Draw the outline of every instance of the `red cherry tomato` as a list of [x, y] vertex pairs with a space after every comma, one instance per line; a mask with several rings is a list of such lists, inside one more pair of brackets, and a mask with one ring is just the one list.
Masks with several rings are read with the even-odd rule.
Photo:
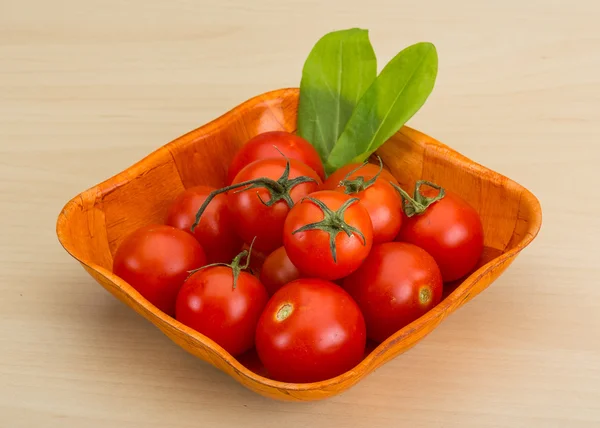
[[256, 350], [271, 378], [280, 381], [299, 383], [321, 381], [340, 375], [356, 366], [363, 358], [366, 340], [364, 319], [356, 303], [342, 288], [328, 281], [317, 279], [299, 279], [284, 286], [270, 299], [259, 320], [256, 333]]
[[266, 291], [258, 279], [247, 272], [240, 272], [234, 289], [232, 268], [228, 266], [211, 266], [193, 273], [187, 280], [182, 287], [177, 298], [176, 309], [176, 319], [213, 340], [233, 356], [244, 353], [254, 346], [255, 329], [261, 313], [267, 302], [268, 298]]
[[[256, 237], [254, 248], [265, 253], [269, 253], [282, 245], [282, 234], [284, 222], [290, 210], [288, 204], [282, 199], [269, 206], [265, 204], [272, 198], [268, 190], [262, 187], [255, 187], [247, 186], [228, 192], [228, 203], [233, 216], [235, 229], [237, 233], [246, 243], [250, 243]], [[265, 177], [274, 180], [280, 179], [286, 167], [286, 158], [281, 157], [260, 160], [252, 163], [243, 168], [236, 176], [232, 185]], [[311, 177], [314, 181], [301, 183], [294, 186], [289, 193], [291, 200], [295, 203], [310, 193], [314, 192], [322, 182], [316, 172], [303, 163], [294, 159], [290, 159], [290, 169], [289, 178], [293, 179], [302, 176]]]
[[283, 234], [284, 245], [287, 255], [303, 276], [334, 280], [341, 278], [356, 270], [367, 256], [371, 248], [373, 240], [373, 232], [371, 220], [367, 211], [357, 199], [336, 191], [320, 191], [311, 194], [293, 207], [286, 219]]
[[373, 240], [374, 244], [392, 241], [397, 236], [401, 226], [402, 220], [402, 199], [400, 195], [385, 177], [382, 170], [380, 175], [366, 176], [363, 172], [364, 167], [361, 168], [346, 176], [333, 190], [347, 194], [352, 197], [357, 197], [369, 213], [373, 226]]
[[127, 282], [159, 309], [169, 315], [174, 315], [176, 297], [179, 290], [191, 270], [196, 269], [206, 264], [206, 256], [201, 246], [191, 235], [173, 227], [165, 225], [149, 225], [135, 231], [124, 239], [115, 253], [113, 265], [113, 272]]
[[249, 140], [236, 154], [229, 167], [228, 174], [228, 183], [232, 183], [236, 175], [247, 165], [257, 160], [271, 158], [277, 158], [281, 157], [281, 153], [290, 159], [295, 159], [306, 164], [314, 170], [319, 176], [323, 180], [325, 176], [324, 168], [317, 151], [308, 141], [297, 135], [283, 131], [271, 131], [257, 135]]
[[[484, 242], [483, 229], [479, 215], [467, 202], [454, 193], [446, 191], [442, 199], [432, 203], [422, 213], [404, 218], [397, 240], [412, 243], [426, 250], [436, 261], [441, 271], [443, 280], [447, 282], [459, 279], [469, 273], [477, 264], [482, 254]], [[440, 191], [429, 187], [418, 192], [425, 197], [434, 198]]]
[[165, 222], [167, 224], [192, 234], [202, 246], [205, 251], [208, 263], [228, 263], [239, 253], [243, 243], [233, 229], [233, 220], [227, 204], [227, 195], [219, 194], [210, 202], [197, 227], [192, 232], [191, 227], [195, 220], [196, 214], [210, 193], [217, 189], [207, 186], [197, 186], [188, 189], [181, 193], [171, 204]]
[[381, 342], [425, 313], [439, 303], [442, 297], [443, 285], [440, 271], [433, 258], [424, 250], [411, 244], [392, 242], [373, 246], [369, 256], [357, 271], [344, 279], [343, 286], [358, 304], [365, 318], [368, 337], [377, 342]]
[[[360, 163], [351, 163], [337, 170], [330, 175], [328, 177], [320, 188], [322, 190], [334, 190], [338, 187], [340, 182], [346, 177], [348, 173], [363, 165]], [[380, 170], [380, 166], [372, 163], [368, 163], [360, 169], [360, 174], [367, 179], [374, 177]], [[387, 181], [391, 181], [398, 186], [398, 182], [394, 176], [387, 170], [383, 169], [380, 175], [383, 180]]]
[[260, 280], [267, 290], [268, 294], [272, 295], [280, 288], [284, 285], [299, 278], [300, 278], [300, 273], [290, 260], [286, 252], [284, 247], [280, 247], [267, 256], [262, 265], [260, 276]]

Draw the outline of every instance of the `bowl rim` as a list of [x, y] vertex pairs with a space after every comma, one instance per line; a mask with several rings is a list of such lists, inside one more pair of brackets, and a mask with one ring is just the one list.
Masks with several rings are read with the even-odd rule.
[[[426, 140], [426, 144], [449, 151], [461, 166], [467, 166], [471, 173], [477, 175], [495, 175], [516, 186], [521, 191], [521, 202], [531, 206], [532, 218], [524, 235], [512, 248], [492, 259], [463, 279], [461, 283], [436, 306], [380, 343], [353, 368], [335, 377], [321, 381], [306, 383], [292, 383], [273, 380], [251, 371], [214, 341], [159, 310], [125, 281], [107, 269], [85, 258], [76, 256], [77, 251], [68, 238], [66, 231], [69, 226], [70, 211], [82, 206], [94, 194], [94, 200], [128, 183], [132, 177], [131, 173], [143, 171], [144, 164], [149, 160], [160, 155], [166, 150], [171, 157], [170, 148], [180, 143], [189, 143], [206, 134], [212, 133], [227, 125], [229, 120], [244, 111], [251, 110], [266, 101], [276, 99], [286, 99], [298, 96], [298, 88], [285, 87], [259, 94], [241, 103], [212, 120], [180, 136], [149, 153], [133, 164], [109, 178], [81, 192], [65, 204], [58, 216], [56, 224], [57, 237], [64, 250], [84, 266], [100, 275], [123, 291], [126, 297], [147, 314], [142, 315], [162, 330], [158, 324], [169, 326], [203, 346], [210, 353], [226, 362], [237, 375], [263, 385], [283, 391], [308, 391], [318, 389], [328, 389], [347, 382], [353, 378], [360, 378], [384, 363], [375, 361], [397, 343], [406, 339], [445, 317], [455, 303], [468, 299], [471, 291], [477, 282], [491, 270], [513, 258], [533, 241], [539, 232], [542, 222], [542, 215], [540, 203], [533, 193], [515, 181], [474, 161], [435, 139], [415, 129], [405, 126], [398, 132], [408, 138]], [[148, 317], [153, 317], [156, 322], [151, 321]]]

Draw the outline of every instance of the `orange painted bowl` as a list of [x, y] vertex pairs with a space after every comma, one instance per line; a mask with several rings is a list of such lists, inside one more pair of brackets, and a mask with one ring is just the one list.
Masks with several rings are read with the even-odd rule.
[[443, 299], [435, 308], [402, 329], [377, 346], [370, 346], [363, 360], [352, 369], [334, 378], [314, 383], [285, 383], [266, 378], [254, 354], [235, 359], [213, 341], [157, 309], [124, 280], [112, 273], [112, 260], [116, 249], [125, 236], [137, 228], [150, 223], [162, 222], [171, 201], [186, 188], [202, 184], [219, 187], [225, 184], [228, 165], [238, 148], [255, 135], [272, 130], [295, 131], [298, 96], [298, 89], [280, 89], [252, 98], [213, 121], [170, 142], [122, 172], [78, 195], [65, 205], [57, 220], [57, 235], [65, 250], [81, 263], [85, 270], [109, 292], [153, 324], [180, 347], [225, 372], [246, 387], [262, 395], [277, 399], [302, 401], [324, 399], [346, 390], [375, 369], [413, 346], [435, 328], [450, 314], [486, 288], [513, 262], [515, 258], [536, 236], [541, 226], [541, 207], [535, 196], [517, 183], [472, 161], [443, 144], [415, 130], [404, 127], [378, 150], [385, 166], [403, 186], [412, 186], [417, 179], [433, 181], [459, 194], [470, 202], [481, 216], [485, 235], [485, 252], [477, 268], [468, 277], [447, 286]]

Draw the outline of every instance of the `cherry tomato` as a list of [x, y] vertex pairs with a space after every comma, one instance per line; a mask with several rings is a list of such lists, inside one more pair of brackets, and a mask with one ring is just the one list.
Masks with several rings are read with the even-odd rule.
[[356, 270], [367, 256], [373, 243], [373, 228], [368, 212], [357, 199], [336, 191], [320, 191], [311, 194], [293, 207], [285, 222], [283, 234], [284, 245], [287, 255], [303, 276], [335, 280], [343, 277]]
[[235, 177], [243, 167], [257, 160], [269, 158], [277, 158], [281, 157], [281, 153], [290, 159], [295, 159], [304, 163], [313, 169], [323, 181], [325, 178], [324, 168], [317, 151], [308, 141], [297, 135], [283, 131], [272, 131], [259, 134], [252, 138], [244, 145], [240, 149], [236, 154], [229, 167], [228, 174], [228, 183], [232, 183]]
[[[482, 254], [484, 242], [482, 223], [478, 214], [467, 202], [454, 193], [446, 191], [441, 199], [431, 203], [423, 212], [404, 218], [397, 240], [412, 243], [426, 250], [436, 261], [441, 271], [443, 280], [447, 282], [459, 279], [469, 273], [477, 264]], [[422, 190], [417, 190], [418, 194], [430, 199], [436, 197], [439, 193], [439, 189], [429, 187]]]
[[126, 237], [116, 251], [113, 264], [113, 272], [127, 282], [155, 306], [167, 314], [173, 316], [174, 312], [177, 293], [191, 270], [196, 269], [206, 264], [206, 257], [202, 247], [191, 235], [173, 227], [165, 225], [150, 225], [141, 228]]
[[385, 177], [382, 169], [380, 175], [369, 176], [365, 176], [363, 172], [364, 166], [337, 183], [339, 184], [333, 190], [347, 194], [353, 197], [357, 197], [369, 213], [373, 226], [373, 240], [374, 244], [392, 241], [397, 236], [401, 226], [402, 220], [402, 199], [400, 195]]
[[260, 274], [260, 280], [267, 290], [268, 294], [272, 295], [280, 288], [284, 285], [296, 279], [300, 278], [300, 273], [290, 260], [286, 252], [284, 247], [280, 247], [267, 256], [262, 266]]
[[[256, 237], [254, 246], [258, 251], [269, 253], [282, 245], [282, 232], [285, 219], [291, 209], [284, 199], [279, 200], [270, 206], [265, 205], [271, 200], [271, 193], [264, 187], [253, 187], [249, 185], [228, 192], [228, 203], [233, 216], [235, 231], [246, 243], [250, 243]], [[232, 185], [265, 177], [277, 181], [282, 175], [286, 167], [286, 158], [280, 157], [260, 160], [254, 162], [246, 166], [238, 173], [233, 181]], [[289, 195], [292, 202], [296, 203], [305, 196], [315, 191], [322, 182], [316, 172], [303, 163], [294, 159], [289, 159], [290, 166], [289, 179], [293, 179], [301, 176], [311, 177], [314, 181], [304, 182], [296, 185], [289, 190]]]
[[243, 243], [234, 231], [232, 216], [227, 205], [227, 195], [219, 194], [210, 202], [197, 227], [192, 232], [191, 227], [195, 220], [197, 212], [210, 193], [217, 189], [207, 186], [197, 186], [188, 189], [181, 193], [171, 204], [165, 222], [167, 224], [192, 234], [202, 246], [205, 251], [208, 263], [228, 263], [239, 253]]
[[239, 272], [235, 288], [233, 281], [233, 269], [229, 266], [210, 266], [193, 273], [182, 286], [176, 301], [176, 319], [211, 339], [222, 347], [233, 356], [244, 353], [254, 346], [255, 331], [259, 317], [268, 300], [268, 296], [266, 290], [257, 278], [246, 272]]
[[[338, 187], [340, 182], [346, 177], [348, 173], [358, 168], [363, 164], [359, 163], [351, 163], [337, 170], [330, 175], [328, 177], [320, 188], [322, 190], [334, 190]], [[377, 174], [380, 170], [380, 166], [372, 163], [368, 163], [360, 169], [360, 174], [367, 179], [371, 178]], [[387, 170], [383, 169], [380, 175], [383, 180], [387, 181], [391, 181], [395, 184], [399, 184], [394, 176]]]
[[256, 334], [256, 347], [258, 355], [272, 379], [281, 381], [302, 383], [320, 381], [340, 375], [356, 366], [363, 358], [366, 341], [365, 325], [363, 316], [355, 301], [340, 287], [328, 281], [317, 279], [299, 279], [284, 286], [276, 292], [269, 301], [258, 322]]
[[357, 271], [344, 279], [343, 286], [358, 304], [365, 318], [368, 338], [377, 342], [381, 342], [428, 311], [439, 303], [442, 297], [443, 285], [440, 271], [433, 258], [424, 250], [412, 244], [392, 242], [373, 246], [369, 256]]

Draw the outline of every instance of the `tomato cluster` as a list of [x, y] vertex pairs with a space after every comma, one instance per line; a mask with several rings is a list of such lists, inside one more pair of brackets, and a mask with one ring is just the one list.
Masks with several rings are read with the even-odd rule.
[[[379, 164], [348, 164], [326, 178], [319, 156], [311, 144], [292, 133], [270, 132], [258, 135], [241, 148], [230, 165], [227, 186], [221, 189], [200, 186], [187, 189], [171, 203], [164, 224], [143, 227], [125, 238], [116, 251], [113, 270], [156, 307], [217, 343], [232, 355], [243, 359], [253, 347], [262, 366], [259, 373], [277, 380], [289, 382], [314, 382], [334, 377], [354, 367], [364, 357], [368, 339], [378, 344], [440, 303], [445, 283], [459, 279], [472, 272], [483, 252], [483, 228], [477, 212], [462, 198], [432, 183], [418, 181], [412, 196], [402, 189], [395, 178]], [[260, 255], [261, 263], [251, 265], [251, 258]]]

